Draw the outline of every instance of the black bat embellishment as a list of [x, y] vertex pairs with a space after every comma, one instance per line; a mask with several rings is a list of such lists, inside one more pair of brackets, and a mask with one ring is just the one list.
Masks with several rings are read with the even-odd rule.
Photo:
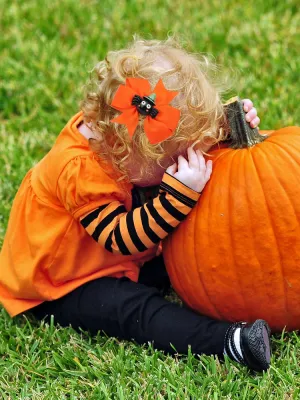
[[132, 100], [132, 105], [136, 106], [137, 110], [140, 114], [145, 116], [149, 115], [153, 118], [155, 118], [159, 112], [155, 107], [155, 100], [156, 96], [155, 93], [154, 93], [149, 96], [143, 96], [143, 98], [138, 95], [135, 95]]

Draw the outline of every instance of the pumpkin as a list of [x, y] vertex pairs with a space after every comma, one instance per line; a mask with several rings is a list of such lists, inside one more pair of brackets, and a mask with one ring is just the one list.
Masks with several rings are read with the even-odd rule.
[[265, 319], [274, 331], [300, 329], [300, 127], [287, 127], [273, 132], [265, 137], [250, 130], [244, 137], [232, 138], [231, 144], [212, 150], [209, 154], [213, 160], [213, 173], [197, 204], [185, 220], [163, 243], [163, 253], [165, 262], [173, 287], [183, 302], [196, 311], [220, 320], [235, 321], [253, 321], [258, 318]]

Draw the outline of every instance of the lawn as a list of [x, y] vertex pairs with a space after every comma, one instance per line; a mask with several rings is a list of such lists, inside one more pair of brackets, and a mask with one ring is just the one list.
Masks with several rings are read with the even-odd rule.
[[[300, 13], [297, 0], [218, 1], [172, 0], [98, 0], [24, 0], [0, 0], [0, 172], [0, 248], [2, 244], [13, 198], [24, 175], [51, 148], [56, 136], [67, 121], [78, 109], [84, 85], [94, 64], [105, 56], [108, 49], [119, 49], [130, 41], [134, 32], [148, 38], [164, 39], [170, 33], [180, 34], [189, 50], [213, 55], [218, 63], [229, 76], [232, 86], [224, 98], [236, 93], [253, 100], [261, 118], [261, 129], [271, 129], [300, 123], [299, 73]], [[122, 342], [101, 335], [91, 339], [86, 333], [78, 334], [71, 329], [63, 329], [29, 320], [22, 316], [12, 321], [0, 307], [0, 399], [212, 399], [300, 399], [300, 337], [295, 333], [283, 333], [272, 338], [273, 360], [271, 369], [265, 374], [252, 375], [244, 368], [227, 360], [224, 365], [214, 358], [205, 356], [170, 357], [147, 346], [142, 348], [132, 343]]]

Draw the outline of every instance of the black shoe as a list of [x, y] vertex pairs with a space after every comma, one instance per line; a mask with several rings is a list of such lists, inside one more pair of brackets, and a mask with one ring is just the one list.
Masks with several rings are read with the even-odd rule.
[[[270, 337], [270, 329], [266, 321], [262, 320], [257, 320], [253, 323], [236, 323], [230, 326], [225, 336], [225, 350], [227, 355], [232, 359], [239, 362], [252, 370], [259, 372], [265, 371], [269, 368], [271, 356]], [[237, 328], [241, 328], [240, 337], [240, 345], [242, 353], [242, 358], [240, 355], [234, 343], [234, 333]]]

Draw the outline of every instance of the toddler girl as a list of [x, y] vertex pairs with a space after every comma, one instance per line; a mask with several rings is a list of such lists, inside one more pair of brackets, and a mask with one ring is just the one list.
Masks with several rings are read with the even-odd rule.
[[[204, 159], [202, 153], [225, 137], [226, 121], [218, 90], [209, 77], [210, 65], [207, 60], [188, 53], [169, 38], [166, 42], [137, 40], [127, 49], [109, 53], [105, 61], [100, 62], [95, 69], [97, 77], [88, 91], [82, 105], [82, 110], [67, 123], [49, 153], [27, 173], [14, 200], [0, 259], [0, 301], [12, 317], [29, 310], [40, 320], [54, 314], [55, 321], [63, 326], [71, 325], [95, 333], [102, 330], [111, 336], [143, 343], [152, 342], [155, 347], [171, 353], [187, 353], [189, 345], [195, 354], [224, 354], [256, 371], [266, 370], [270, 363], [269, 326], [262, 320], [232, 324], [199, 315], [188, 308], [167, 301], [163, 296], [169, 285], [162, 257], [159, 253], [160, 242], [186, 217], [198, 200], [212, 172], [212, 162]], [[247, 119], [254, 127], [260, 122], [250, 101], [244, 101], [244, 108], [248, 107]], [[188, 274], [189, 261], [185, 260]]]

